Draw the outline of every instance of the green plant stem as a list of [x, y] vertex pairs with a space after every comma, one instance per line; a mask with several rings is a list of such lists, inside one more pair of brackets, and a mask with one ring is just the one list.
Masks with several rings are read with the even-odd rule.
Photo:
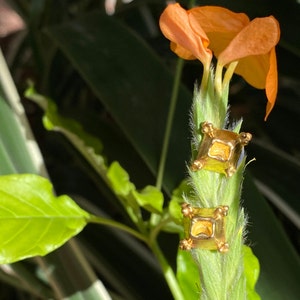
[[167, 224], [172, 221], [171, 217], [167, 217], [167, 218], [160, 220], [160, 221], [151, 231], [149, 237], [149, 242], [152, 243], [155, 241], [162, 228]]
[[163, 143], [157, 175], [156, 186], [159, 190], [161, 190], [163, 181], [163, 178], [166, 160], [168, 151], [169, 143], [171, 132], [177, 101], [180, 83], [180, 80], [184, 63], [183, 59], [178, 59], [173, 87], [172, 92], [167, 120], [166, 126]]
[[161, 266], [164, 276], [173, 296], [175, 300], [185, 300], [178, 282], [173, 270], [167, 261], [162, 252], [156, 241], [149, 246], [157, 258]]
[[221, 100], [222, 94], [222, 76], [223, 66], [218, 62], [216, 66], [215, 76], [214, 85], [215, 83], [215, 88], [218, 98], [220, 98]]
[[155, 240], [156, 234], [154, 236], [151, 241], [145, 236], [127, 226], [112, 220], [102, 218], [97, 216], [91, 215], [87, 222], [110, 226], [124, 231], [130, 234], [139, 239], [147, 244], [154, 254], [158, 260], [163, 272], [164, 276], [173, 296], [175, 300], [185, 300], [173, 270], [167, 261], [157, 243]]
[[210, 69], [208, 66], [207, 70], [204, 66], [202, 79], [200, 87], [202, 93], [206, 93], [208, 88], [207, 89], [208, 83], [208, 82], [210, 74]]
[[110, 226], [124, 231], [132, 235], [142, 241], [148, 244], [148, 240], [146, 236], [145, 236], [133, 229], [123, 224], [110, 219], [102, 218], [97, 216], [91, 215], [89, 219], [88, 220], [87, 219], [88, 223], [92, 223]]
[[235, 62], [230, 63], [224, 75], [223, 84], [223, 91], [227, 89], [228, 91], [228, 87], [231, 79], [238, 64], [238, 61], [233, 61]]

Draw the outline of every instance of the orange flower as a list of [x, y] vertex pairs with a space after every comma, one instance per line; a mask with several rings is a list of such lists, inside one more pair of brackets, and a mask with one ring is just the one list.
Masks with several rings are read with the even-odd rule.
[[[172, 4], [167, 7], [160, 20], [160, 24], [162, 31], [167, 38], [171, 40], [171, 49], [182, 58], [190, 59], [194, 59], [198, 58], [202, 63], [207, 63], [208, 59], [202, 54], [210, 54], [209, 50], [212, 50], [214, 54], [218, 59], [218, 64], [225, 66], [232, 62], [239, 61], [234, 72], [240, 75], [251, 85], [259, 89], [265, 89], [268, 101], [265, 119], [267, 118], [275, 103], [277, 92], [277, 66], [275, 50], [275, 46], [279, 40], [280, 32], [279, 25], [276, 19], [271, 16], [264, 18], [256, 18], [250, 22], [249, 18], [243, 13], [235, 13], [222, 7], [210, 6], [197, 7], [186, 11], [177, 4]], [[198, 44], [200, 39], [202, 42], [202, 46]], [[168, 18], [165, 17], [166, 10]]]
[[162, 14], [159, 21], [160, 27], [163, 33], [171, 42], [171, 47], [172, 51], [176, 53], [181, 58], [190, 60], [192, 59], [196, 59], [200, 60], [205, 67], [209, 68], [211, 62], [212, 56], [212, 51], [208, 47], [209, 41], [204, 31], [199, 27], [196, 32], [191, 26], [190, 21], [190, 15], [189, 11], [185, 10], [177, 3], [168, 5]]
[[259, 89], [265, 89], [268, 101], [265, 119], [266, 120], [275, 104], [278, 86], [277, 65], [275, 50], [275, 46], [278, 42], [280, 32], [277, 20], [271, 16], [272, 17], [261, 18], [257, 18], [253, 20], [236, 35], [225, 49], [218, 55], [218, 62], [222, 65], [226, 65], [234, 61], [239, 61], [237, 66], [234, 72], [240, 75], [251, 85]]

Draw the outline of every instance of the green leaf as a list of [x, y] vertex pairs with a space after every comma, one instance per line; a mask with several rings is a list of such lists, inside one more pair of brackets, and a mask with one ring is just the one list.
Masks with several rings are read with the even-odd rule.
[[122, 168], [118, 162], [113, 162], [110, 166], [107, 172], [107, 176], [115, 193], [118, 195], [126, 197], [129, 193], [135, 189], [135, 188], [134, 184], [130, 182], [129, 178], [129, 174]]
[[186, 299], [191, 300], [198, 300], [201, 292], [200, 283], [199, 270], [189, 251], [185, 251], [179, 250], [177, 256], [177, 277], [179, 284]]
[[46, 179], [37, 175], [27, 174], [21, 175], [9, 175], [0, 177], [0, 219], [1, 225], [0, 248], [0, 264], [9, 263], [29, 257], [40, 255], [45, 255], [59, 247], [72, 237], [80, 232], [86, 225], [89, 214], [80, 208], [74, 201], [67, 196], [54, 197], [51, 183]]
[[169, 204], [169, 212], [171, 216], [177, 224], [182, 224], [182, 218], [183, 220], [182, 213], [182, 209], [180, 204], [177, 200], [177, 199], [172, 198]]
[[38, 94], [32, 85], [25, 91], [25, 96], [29, 99], [35, 102], [45, 111], [45, 115], [43, 117], [43, 123], [46, 129], [61, 132], [73, 145], [82, 155], [90, 164], [101, 177], [105, 180], [105, 176], [107, 168], [105, 162], [105, 158], [101, 155], [103, 148], [101, 141], [92, 135], [87, 132], [82, 128], [81, 124], [72, 119], [64, 117], [59, 114], [57, 110], [56, 104], [50, 99], [42, 95]]
[[129, 174], [122, 168], [118, 162], [113, 162], [108, 169], [106, 175], [109, 183], [111, 187], [114, 192], [118, 197], [124, 207], [132, 220], [135, 224], [139, 224], [142, 220], [141, 212], [138, 204], [136, 200], [132, 195], [132, 193], [135, 189], [135, 185], [130, 181]]
[[255, 289], [255, 285], [258, 279], [260, 270], [259, 262], [257, 258], [253, 253], [250, 247], [244, 245], [243, 249], [244, 251], [244, 271], [247, 283], [247, 291], [248, 299], [253, 300], [259, 300], [260, 298], [258, 294], [256, 293]]
[[176, 223], [181, 224], [182, 224], [183, 218], [180, 204], [184, 201], [183, 196], [189, 194], [191, 190], [191, 186], [188, 186], [187, 180], [183, 180], [177, 188], [172, 192], [172, 196], [169, 205], [169, 213]]
[[97, 153], [101, 153], [103, 149], [103, 146], [99, 139], [96, 138], [88, 133], [82, 128], [81, 124], [72, 119], [61, 116], [58, 111], [56, 104], [49, 98], [37, 93], [32, 84], [25, 92], [25, 96], [29, 99], [35, 102], [45, 111], [45, 115], [43, 117], [43, 122], [46, 129], [49, 130], [61, 131], [66, 130], [73, 133], [78, 135], [87, 145], [92, 145], [94, 149]]
[[108, 169], [107, 173], [107, 177], [110, 184], [113, 190], [119, 197], [125, 208], [133, 221], [137, 224], [141, 225], [142, 217], [140, 207], [154, 213], [161, 213], [163, 205], [164, 200], [163, 195], [158, 189], [152, 186], [146, 186], [141, 192], [137, 191], [135, 186], [130, 180], [129, 174], [122, 168], [118, 162], [113, 162]]
[[163, 194], [155, 187], [153, 186], [146, 186], [141, 192], [135, 191], [133, 191], [133, 195], [139, 205], [150, 212], [157, 213], [162, 213], [163, 206], [164, 200]]

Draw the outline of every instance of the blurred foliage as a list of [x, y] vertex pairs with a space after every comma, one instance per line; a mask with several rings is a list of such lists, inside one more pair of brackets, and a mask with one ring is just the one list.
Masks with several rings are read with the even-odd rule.
[[[14, 79], [21, 94], [26, 90], [28, 78], [34, 81], [37, 91], [54, 99], [61, 114], [79, 121], [86, 131], [101, 139], [104, 146], [104, 154], [110, 162], [117, 160], [128, 172], [132, 181], [139, 188], [155, 182], [176, 62], [177, 58], [169, 49], [169, 44], [159, 31], [158, 18], [165, 5], [163, 0], [135, 0], [128, 4], [118, 0], [114, 16], [106, 16], [104, 1], [87, 0], [63, 1], [39, 0], [12, 0], [8, 1], [24, 20], [27, 28], [23, 31], [1, 39], [1, 46], [5, 51]], [[258, 291], [264, 299], [297, 299], [299, 292], [298, 282], [300, 274], [299, 252], [300, 242], [300, 207], [299, 203], [300, 157], [299, 119], [300, 113], [300, 35], [296, 33], [300, 27], [300, 4], [295, 0], [281, 1], [259, 0], [229, 0], [223, 1], [194, 1], [200, 5], [220, 5], [236, 11], [246, 12], [251, 18], [273, 14], [281, 24], [281, 39], [277, 51], [279, 78], [279, 89], [277, 103], [267, 122], [263, 121], [266, 100], [264, 92], [253, 89], [237, 76], [233, 79], [230, 92], [231, 116], [233, 120], [244, 116], [243, 130], [251, 132], [255, 138], [247, 148], [249, 158], [257, 158], [248, 167], [264, 198], [257, 191], [250, 176], [246, 176], [243, 198], [249, 217], [248, 240], [261, 263], [261, 275], [258, 282]], [[126, 299], [172, 299], [154, 258], [143, 245], [110, 229], [90, 226], [79, 236], [91, 263], [108, 288]], [[44, 131], [41, 121], [42, 111], [34, 104], [23, 98], [23, 103], [36, 138], [42, 151], [53, 183], [58, 194], [70, 194], [86, 209], [106, 214], [115, 219], [131, 225], [115, 197], [84, 160], [63, 137], [56, 133]], [[189, 156], [189, 109], [194, 82], [201, 79], [201, 64], [193, 61], [185, 63], [164, 181], [164, 192], [168, 197], [185, 176], [185, 164]], [[160, 234], [160, 242], [170, 262], [175, 262], [178, 241], [176, 236]], [[6, 285], [7, 293], [13, 293], [10, 288]], [[187, 6], [188, 0], [179, 2]]]

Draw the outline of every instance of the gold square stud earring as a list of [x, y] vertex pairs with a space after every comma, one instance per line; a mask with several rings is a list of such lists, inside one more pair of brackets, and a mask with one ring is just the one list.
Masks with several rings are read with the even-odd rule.
[[184, 218], [184, 223], [185, 239], [181, 240], [179, 245], [180, 249], [185, 250], [190, 250], [194, 248], [197, 248], [209, 250], [217, 250], [224, 253], [228, 251], [229, 247], [226, 241], [225, 236], [225, 218], [228, 212], [228, 206], [220, 206], [213, 208], [206, 208], [192, 207], [190, 204], [184, 203], [182, 205], [182, 211]]
[[209, 170], [217, 172], [222, 173], [229, 177], [233, 175], [236, 171], [238, 162], [242, 152], [244, 146], [248, 144], [252, 137], [250, 133], [243, 132], [239, 134], [228, 130], [220, 129], [215, 128], [212, 124], [213, 123], [205, 122], [201, 124], [201, 130], [203, 134], [203, 138], [200, 144], [196, 160], [192, 163], [191, 168], [193, 171], [197, 171], [203, 169]]

